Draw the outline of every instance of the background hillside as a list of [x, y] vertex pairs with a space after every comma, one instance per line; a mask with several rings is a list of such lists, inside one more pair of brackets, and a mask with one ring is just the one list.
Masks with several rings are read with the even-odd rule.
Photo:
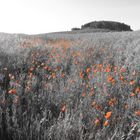
[[129, 25], [122, 23], [114, 21], [92, 21], [94, 22], [90, 22], [85, 24], [80, 27], [82, 28], [72, 28], [72, 31], [79, 31], [86, 30], [90, 30], [94, 32], [94, 30], [97, 31], [95, 30], [102, 32], [102, 31], [105, 32], [105, 31], [107, 32], [111, 31], [109, 32], [113, 31], [111, 32], [119, 31], [117, 32], [122, 31], [132, 31], [131, 27]]
[[140, 140], [140, 31], [135, 31], [133, 32], [121, 32], [89, 33], [85, 32], [79, 33], [65, 32], [35, 35], [13, 34], [0, 33], [0, 139], [5, 140], [23, 140], [27, 139], [42, 140], [48, 139], [49, 140], [107, 140]]

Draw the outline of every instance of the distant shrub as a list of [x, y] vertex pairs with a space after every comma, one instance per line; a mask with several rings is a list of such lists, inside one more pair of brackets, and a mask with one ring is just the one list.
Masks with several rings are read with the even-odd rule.
[[71, 31], [80, 30], [80, 28], [74, 27], [76, 28], [72, 28]]
[[82, 24], [81, 29], [90, 28], [94, 29], [92, 28], [97, 29], [99, 28], [104, 29], [108, 29], [118, 31], [132, 31], [131, 27], [130, 26], [123, 23], [111, 21], [93, 21], [95, 22], [91, 22], [83, 25]]

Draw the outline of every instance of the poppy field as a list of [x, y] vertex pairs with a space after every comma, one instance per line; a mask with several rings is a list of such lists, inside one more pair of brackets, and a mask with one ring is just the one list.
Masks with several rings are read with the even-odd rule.
[[5, 39], [4, 42], [9, 42], [7, 46], [0, 39], [0, 139], [3, 140], [140, 140], [140, 31], [136, 32], [104, 33], [63, 34], [52, 34], [36, 36], [16, 36], [11, 42], [10, 41], [11, 37]]

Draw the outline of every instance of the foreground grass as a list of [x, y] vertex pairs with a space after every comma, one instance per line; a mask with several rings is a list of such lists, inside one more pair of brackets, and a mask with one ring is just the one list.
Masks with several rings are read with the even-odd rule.
[[[0, 139], [4, 140], [8, 139], [15, 140], [31, 140], [29, 139], [39, 140], [104, 140], [112, 139], [110, 140], [136, 140], [140, 139], [140, 32], [128, 33], [111, 33], [93, 34], [69, 35], [58, 34], [56, 35], [49, 35], [42, 38], [33, 37], [23, 38], [21, 37], [19, 42], [15, 47], [10, 49], [2, 47], [0, 54], [0, 108]], [[52, 39], [47, 40], [48, 37]]]

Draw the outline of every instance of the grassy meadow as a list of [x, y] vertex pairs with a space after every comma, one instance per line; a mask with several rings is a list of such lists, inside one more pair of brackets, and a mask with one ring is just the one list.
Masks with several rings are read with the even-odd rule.
[[139, 140], [140, 138], [140, 31], [136, 31], [132, 32], [85, 33], [54, 33], [30, 36], [31, 35], [0, 34], [0, 140]]

